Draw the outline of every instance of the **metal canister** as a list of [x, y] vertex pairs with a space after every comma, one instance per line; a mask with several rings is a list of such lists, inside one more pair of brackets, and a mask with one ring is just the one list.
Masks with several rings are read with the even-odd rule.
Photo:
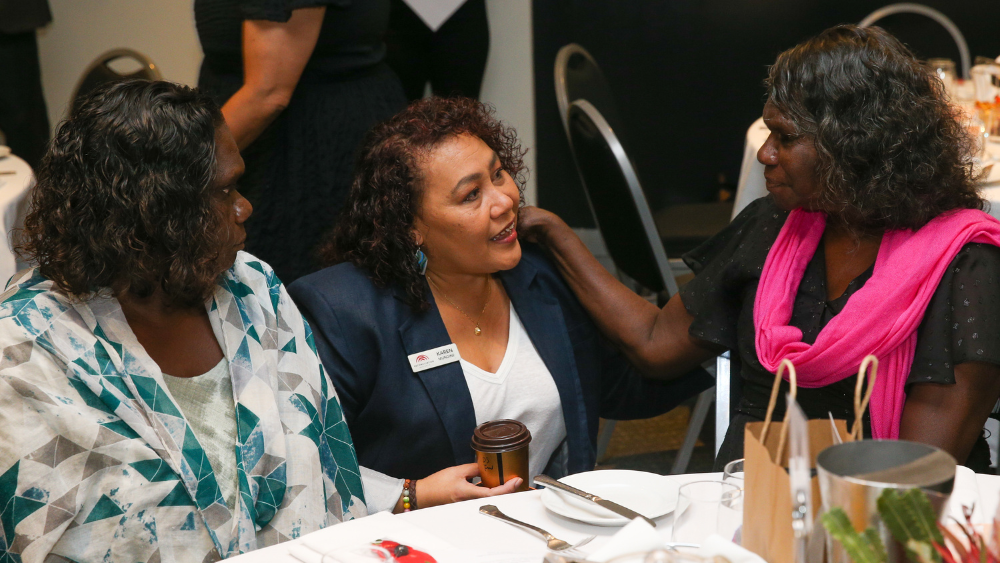
[[475, 429], [471, 444], [472, 449], [476, 452], [482, 483], [488, 487], [496, 487], [515, 477], [520, 477], [524, 480], [518, 491], [528, 491], [530, 479], [528, 465], [531, 436], [530, 432], [524, 424], [518, 421], [506, 419], [487, 422], [480, 425]]
[[[937, 516], [941, 516], [953, 488], [957, 462], [951, 455], [933, 446], [907, 441], [862, 440], [832, 446], [820, 452], [816, 459], [824, 513], [835, 506], [844, 510], [853, 526], [859, 532], [871, 527], [877, 530], [887, 550], [890, 563], [906, 561], [904, 549], [894, 539], [878, 514], [877, 501], [884, 490], [921, 488], [926, 491]], [[839, 543], [828, 535], [827, 544], [827, 560], [831, 563], [847, 563], [851, 561]]]

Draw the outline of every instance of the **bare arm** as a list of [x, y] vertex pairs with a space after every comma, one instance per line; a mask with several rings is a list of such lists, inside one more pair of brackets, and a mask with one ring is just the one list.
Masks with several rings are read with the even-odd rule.
[[961, 463], [966, 460], [1000, 394], [1000, 366], [982, 362], [967, 362], [955, 366], [955, 384], [918, 383], [912, 386], [905, 403], [900, 428], [900, 439], [916, 441], [936, 446], [950, 453]]
[[221, 109], [241, 151], [254, 141], [287, 106], [304, 69], [316, 45], [325, 13], [326, 7], [294, 9], [288, 22], [281, 23], [261, 20], [248, 20], [243, 23], [244, 84], [224, 105]]
[[666, 379], [681, 375], [721, 352], [723, 348], [691, 337], [688, 331], [694, 319], [684, 307], [679, 294], [673, 296], [662, 310], [635, 294], [602, 267], [568, 225], [552, 213], [533, 207], [525, 207], [520, 212], [518, 230], [522, 237], [540, 242], [549, 250], [557, 266], [564, 278], [602, 332], [623, 351], [631, 362], [648, 377]]

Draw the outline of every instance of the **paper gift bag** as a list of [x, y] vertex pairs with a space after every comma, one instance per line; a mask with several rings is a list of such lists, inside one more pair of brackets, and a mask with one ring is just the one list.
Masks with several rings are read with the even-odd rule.
[[[742, 546], [759, 555], [770, 563], [794, 563], [794, 534], [792, 526], [792, 512], [793, 508], [788, 470], [787, 425], [783, 422], [771, 422], [783, 373], [788, 370], [790, 385], [790, 395], [794, 400], [797, 390], [796, 376], [793, 364], [785, 358], [776, 375], [764, 422], [747, 423], [745, 430], [745, 472]], [[855, 392], [855, 420], [852, 433], [847, 432], [845, 420], [834, 421], [832, 427], [829, 419], [808, 420], [810, 467], [815, 469], [817, 453], [838, 442], [833, 433], [835, 427], [839, 441], [852, 441], [861, 437], [862, 418], [872, 391], [878, 363], [872, 355], [862, 363]], [[811, 478], [813, 520], [818, 522], [817, 513], [821, 505], [818, 480], [815, 476]], [[867, 389], [862, 398], [862, 390], [866, 369], [870, 363], [872, 368]]]

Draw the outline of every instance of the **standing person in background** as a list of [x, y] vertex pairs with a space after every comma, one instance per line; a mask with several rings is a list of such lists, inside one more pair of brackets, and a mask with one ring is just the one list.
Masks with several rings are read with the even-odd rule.
[[389, 27], [386, 37], [387, 51], [386, 61], [401, 79], [407, 98], [411, 101], [422, 98], [429, 81], [432, 94], [444, 96], [458, 95], [478, 99], [480, 92], [489, 50], [490, 35], [485, 0], [465, 0], [443, 23], [433, 27], [404, 0], [392, 0]]
[[41, 83], [36, 30], [52, 22], [52, 17], [47, 0], [0, 0], [0, 74], [3, 78], [0, 82], [0, 129], [13, 153], [21, 157], [33, 168], [37, 168], [45, 151], [49, 138], [49, 122]]
[[247, 164], [242, 190], [255, 209], [254, 217], [247, 222], [247, 249], [271, 264], [282, 281], [289, 282], [314, 270], [313, 248], [332, 217], [337, 214], [350, 184], [354, 152], [366, 130], [403, 108], [406, 101], [397, 76], [384, 64], [385, 48], [383, 38], [389, 18], [389, 0], [194, 0], [195, 18], [204, 56], [198, 85], [212, 94], [219, 103]]

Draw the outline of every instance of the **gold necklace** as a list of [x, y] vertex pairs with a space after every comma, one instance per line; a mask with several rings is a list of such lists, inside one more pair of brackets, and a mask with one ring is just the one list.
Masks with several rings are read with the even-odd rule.
[[[446, 295], [436, 283], [432, 281], [431, 277], [427, 275], [427, 280], [431, 283], [450, 305], [456, 309], [472, 322], [475, 325], [474, 334], [479, 337], [482, 333], [478, 320], [474, 319]], [[492, 283], [491, 276], [487, 275], [488, 289], [488, 293], [483, 308], [478, 316], [481, 318], [489, 304], [492, 290]]]

